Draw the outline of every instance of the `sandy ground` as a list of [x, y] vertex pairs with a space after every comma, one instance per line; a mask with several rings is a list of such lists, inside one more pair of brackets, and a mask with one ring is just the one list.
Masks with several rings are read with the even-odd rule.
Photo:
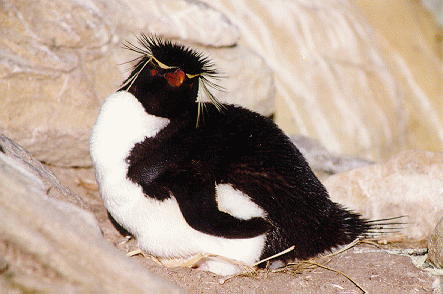
[[[170, 268], [156, 263], [153, 259], [145, 257], [140, 254], [129, 257], [143, 264], [151, 271], [167, 279], [173, 283], [185, 289], [190, 293], [366, 293], [420, 293], [438, 293], [433, 290], [436, 284], [436, 278], [428, 273], [415, 267], [409, 255], [390, 254], [409, 248], [416, 252], [421, 252], [426, 246], [426, 242], [405, 242], [401, 240], [387, 245], [377, 246], [369, 244], [359, 244], [339, 254], [320, 260], [321, 264], [309, 266], [305, 264], [303, 269], [294, 269], [283, 272], [272, 272], [263, 270], [244, 276], [238, 276], [228, 279], [204, 271], [180, 267]], [[65, 186], [69, 187], [89, 204], [99, 223], [106, 239], [125, 252], [130, 252], [137, 249], [136, 241], [119, 232], [109, 219], [96, 188], [95, 177], [92, 169], [64, 169], [50, 167]]]

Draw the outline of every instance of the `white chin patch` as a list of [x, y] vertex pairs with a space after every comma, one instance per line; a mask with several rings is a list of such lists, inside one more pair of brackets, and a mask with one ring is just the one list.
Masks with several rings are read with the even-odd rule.
[[218, 205], [219, 210], [227, 213], [237, 218], [246, 220], [255, 217], [266, 217], [266, 214], [264, 210], [250, 199], [250, 197], [242, 192], [234, 188], [229, 184], [221, 184], [216, 186], [216, 198]]

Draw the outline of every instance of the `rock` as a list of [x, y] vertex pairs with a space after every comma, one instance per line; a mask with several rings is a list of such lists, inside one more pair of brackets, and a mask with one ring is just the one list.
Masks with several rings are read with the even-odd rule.
[[[95, 0], [80, 1], [68, 0], [61, 3], [53, 0], [31, 1], [25, 7], [15, 0], [7, 0], [0, 5], [1, 22], [0, 41], [0, 88], [3, 100], [0, 109], [0, 131], [21, 144], [39, 160], [58, 166], [89, 166], [88, 145], [89, 134], [103, 99], [118, 88], [125, 75], [123, 63], [129, 60], [119, 43], [142, 31], [210, 47], [225, 48], [228, 56], [241, 46], [244, 53], [254, 52], [263, 57], [261, 69], [246, 56], [244, 60], [235, 57], [227, 67], [231, 92], [219, 97], [238, 97], [237, 102], [265, 114], [274, 113], [273, 86], [269, 87], [268, 63], [275, 74], [277, 104], [276, 120], [288, 134], [300, 133], [317, 139], [333, 153], [374, 159], [387, 158], [405, 147], [440, 150], [443, 145], [443, 120], [440, 99], [442, 92], [441, 32], [432, 17], [416, 2], [378, 2], [362, 5], [362, 1], [342, 1], [338, 3], [321, 0], [310, 1], [309, 5], [302, 1], [257, 1], [240, 4], [235, 1], [206, 0], [207, 4], [200, 1], [151, 0], [147, 1]], [[392, 9], [385, 9], [385, 5], [399, 5]], [[245, 73], [261, 73], [256, 77]], [[217, 49], [210, 52], [217, 58]], [[232, 76], [230, 69], [239, 72]]]
[[85, 209], [89, 209], [88, 204], [70, 190], [70, 189], [63, 186], [52, 172], [48, 170], [45, 166], [38, 161], [26, 150], [0, 133], [0, 148], [3, 153], [19, 162], [32, 172], [34, 176], [39, 177], [43, 184], [48, 196], [54, 198], [66, 201]]
[[443, 112], [441, 100], [443, 94], [442, 29], [418, 1], [327, 1], [323, 0], [303, 1], [244, 1], [239, 4], [237, 0], [207, 0], [211, 5], [224, 12], [239, 29], [242, 35], [241, 43], [252, 48], [265, 59], [276, 75], [277, 97], [276, 120], [286, 133], [303, 135], [318, 139], [328, 150], [336, 154], [344, 154], [376, 160], [385, 160], [404, 149], [443, 150]]
[[443, 217], [442, 217], [429, 238], [428, 243], [428, 258], [434, 266], [438, 268], [443, 269]]
[[112, 30], [99, 14], [93, 1], [78, 1], [70, 0], [61, 2], [55, 1], [31, 1], [25, 5], [18, 1], [2, 1], [0, 8], [2, 30], [0, 34], [0, 88], [2, 92], [2, 102], [0, 108], [0, 132], [17, 141], [41, 161], [66, 165], [75, 157], [75, 165], [81, 166], [90, 163], [87, 148], [89, 133], [99, 106], [93, 86], [94, 79], [100, 79], [103, 88], [112, 87], [116, 82], [109, 70], [105, 78], [100, 73], [100, 66], [93, 72], [88, 72], [88, 66], [105, 55], [111, 42]]
[[[55, 179], [38, 165], [34, 165], [35, 160], [20, 148], [19, 153], [11, 153], [9, 147], [15, 148], [19, 147], [3, 137], [0, 157], [0, 287], [12, 293], [18, 291], [52, 293], [94, 293], [98, 292], [109, 293], [182, 293], [179, 289], [147, 271], [143, 266], [131, 260], [109, 243], [104, 240], [93, 215], [87, 211], [70, 203], [48, 196], [48, 184], [53, 191], [60, 188], [49, 184]], [[71, 195], [65, 195], [67, 199], [71, 199]]]
[[394, 2], [371, 2], [371, 5], [366, 5], [364, 1], [352, 0], [353, 4], [371, 25], [375, 33], [372, 39], [382, 55], [387, 69], [395, 79], [397, 96], [405, 110], [404, 116], [404, 141], [405, 145], [402, 149], [410, 148], [415, 149], [439, 151], [443, 149], [443, 106], [441, 99], [443, 92], [442, 82], [443, 78], [443, 28], [420, 1], [403, 0]]
[[[119, 87], [127, 72], [129, 53], [121, 49], [121, 42], [140, 32], [152, 33], [203, 46], [217, 60], [219, 53], [226, 58], [226, 66], [220, 62], [228, 77], [225, 82], [229, 91], [219, 96], [266, 114], [275, 113], [276, 120], [287, 134], [302, 134], [316, 139], [332, 153], [378, 160], [388, 158], [406, 147], [440, 151], [443, 145], [442, 76], [442, 32], [430, 14], [417, 2], [405, 1], [389, 2], [339, 1], [271, 1], [261, 0], [242, 3], [231, 0], [184, 1], [162, 0], [105, 1], [101, 0], [31, 1], [25, 6], [18, 0], [6, 0], [0, 4], [0, 88], [3, 97], [0, 106], [0, 131], [23, 146], [40, 161], [59, 166], [90, 166], [88, 143], [89, 135], [102, 101]], [[278, 102], [274, 106], [274, 91]], [[239, 54], [231, 59], [231, 54]]]
[[147, 4], [143, 1], [138, 4], [149, 7], [147, 16], [143, 16], [147, 23], [147, 29], [149, 32], [161, 35], [167, 38], [185, 40], [194, 43], [214, 47], [230, 47], [236, 45], [240, 37], [240, 33], [237, 27], [221, 12], [213, 8], [204, 2], [197, 0], [198, 1], [157, 0]]
[[372, 164], [373, 162], [364, 159], [342, 155], [337, 155], [330, 152], [317, 140], [303, 136], [291, 136], [291, 140], [304, 156], [310, 166], [316, 173], [329, 175], [354, 169]]
[[400, 216], [408, 216], [405, 220], [405, 229], [401, 232], [410, 239], [422, 240], [427, 238], [443, 214], [443, 153], [409, 150], [401, 152], [386, 162], [360, 168], [343, 173], [335, 174], [324, 180], [324, 184], [330, 194], [332, 200], [340, 203], [360, 213], [365, 217], [371, 219], [381, 219]]
[[[123, 49], [121, 44], [125, 39], [135, 43], [134, 35], [154, 33], [158, 35], [205, 46], [203, 51], [210, 47], [211, 55], [220, 60], [230, 81], [224, 82], [228, 91], [220, 95], [232, 102], [243, 104], [267, 115], [274, 113], [274, 86], [271, 72], [263, 60], [250, 50], [240, 46], [235, 46], [240, 37], [238, 29], [225, 15], [202, 2], [188, 0], [176, 1], [152, 0], [148, 1], [92, 0], [83, 1], [67, 0], [62, 3], [53, 0], [33, 1], [24, 6], [17, 0], [2, 1], [0, 8], [0, 89], [2, 96], [0, 107], [0, 132], [22, 145], [38, 160], [51, 165], [66, 167], [86, 167], [91, 165], [89, 154], [89, 136], [102, 102], [110, 94], [116, 91], [128, 73], [126, 63], [132, 59], [131, 53]], [[246, 101], [246, 97], [254, 97], [253, 101]]]
[[439, 294], [443, 293], [443, 275], [440, 276], [438, 281], [434, 283], [435, 287], [434, 285], [434, 293], [441, 293]]
[[421, 1], [425, 7], [429, 9], [433, 14], [437, 22], [440, 26], [443, 26], [443, 5], [441, 1], [429, 0], [421, 0]]
[[270, 69], [262, 57], [258, 55], [249, 49], [242, 46], [236, 46], [231, 48], [201, 48], [201, 51], [208, 52], [214, 62], [221, 72], [222, 77], [218, 80], [214, 80], [217, 84], [223, 87], [223, 91], [210, 90], [218, 99], [226, 103], [235, 104], [248, 108], [268, 117], [274, 115], [275, 111], [275, 93], [274, 74]]

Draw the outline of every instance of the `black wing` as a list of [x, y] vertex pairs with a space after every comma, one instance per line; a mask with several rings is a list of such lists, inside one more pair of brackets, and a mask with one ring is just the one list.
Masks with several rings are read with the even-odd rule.
[[216, 162], [220, 160], [215, 153], [211, 152], [211, 146], [214, 142], [208, 143], [207, 129], [195, 129], [195, 119], [187, 121], [175, 122], [161, 131], [155, 138], [148, 138], [134, 147], [128, 159], [129, 163], [128, 178], [137, 184], [141, 185], [146, 196], [162, 200], [174, 196], [187, 223], [196, 230], [212, 235], [228, 238], [250, 238], [266, 233], [271, 227], [270, 223], [263, 218], [239, 219], [218, 209], [215, 186], [218, 178]]

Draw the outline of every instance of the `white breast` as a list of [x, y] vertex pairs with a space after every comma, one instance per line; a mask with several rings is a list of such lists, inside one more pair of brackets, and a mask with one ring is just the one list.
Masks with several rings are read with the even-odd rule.
[[[256, 262], [261, 254], [265, 241], [265, 235], [247, 239], [226, 239], [205, 234], [195, 230], [188, 225], [182, 215], [176, 200], [172, 197], [164, 201], [159, 201], [144, 195], [141, 186], [130, 181], [127, 177], [128, 164], [125, 160], [135, 144], [142, 141], [147, 137], [154, 137], [158, 132], [169, 124], [169, 119], [148, 115], [139, 101], [130, 93], [122, 91], [111, 95], [104, 102], [91, 135], [90, 153], [95, 169], [101, 196], [107, 209], [114, 218], [118, 222], [136, 237], [141, 248], [156, 256], [169, 257], [184, 257], [202, 252], [215, 254], [242, 261], [249, 264]], [[256, 216], [264, 216], [263, 211], [242, 194], [237, 200], [242, 207], [249, 208], [248, 212], [241, 212], [236, 204], [231, 203], [237, 193], [228, 186], [220, 186], [217, 191], [220, 209], [240, 218], [246, 219]], [[208, 270], [222, 274], [234, 274], [234, 268], [222, 262], [210, 262]]]
[[131, 94], [125, 91], [121, 91], [111, 95], [104, 101], [92, 132], [90, 149], [92, 158], [94, 165], [98, 165], [102, 168], [116, 169], [115, 164], [123, 162], [135, 144], [142, 141], [147, 137], [154, 137], [158, 132], [169, 124], [169, 119], [154, 116], [146, 113], [141, 103]]

